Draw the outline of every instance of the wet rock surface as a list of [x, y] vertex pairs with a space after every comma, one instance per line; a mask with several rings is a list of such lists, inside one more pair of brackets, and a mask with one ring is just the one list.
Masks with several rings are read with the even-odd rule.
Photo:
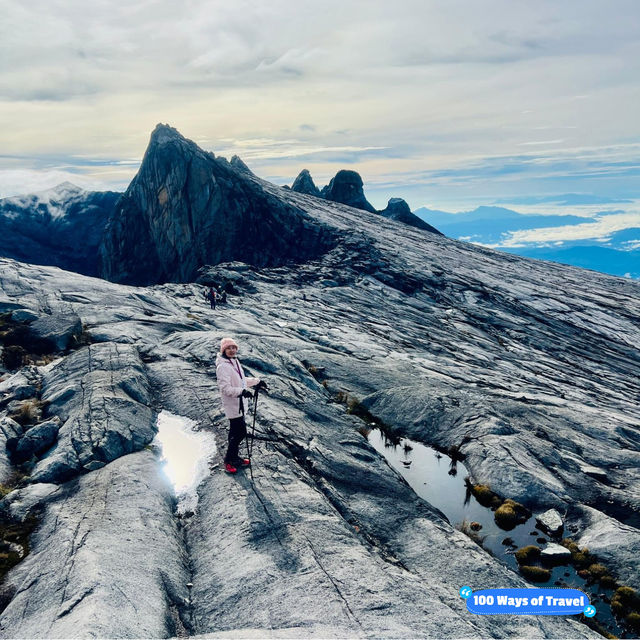
[[[640, 288], [636, 283], [558, 265], [539, 263], [474, 247], [390, 220], [258, 181], [266, 195], [314, 218], [313, 224], [332, 229], [339, 241], [324, 253], [293, 267], [222, 266], [220, 272], [240, 276], [227, 304], [210, 311], [198, 284], [169, 284], [137, 288], [0, 259], [0, 300], [42, 313], [76, 313], [93, 343], [39, 369], [46, 421], [56, 416], [63, 422], [55, 445], [41, 457], [23, 486], [4, 500], [16, 517], [41, 511], [30, 554], [7, 575], [14, 594], [0, 620], [3, 635], [62, 637], [201, 634], [316, 635], [328, 627], [342, 637], [593, 637], [593, 632], [572, 619], [470, 616], [457, 590], [465, 583], [475, 589], [526, 585], [522, 578], [487, 554], [411, 490], [360, 433], [371, 414], [401, 435], [464, 455], [472, 478], [540, 513], [555, 506], [579, 532], [598, 531], [568, 507], [590, 505], [624, 533], [624, 543], [606, 550], [612, 566], [624, 567], [640, 538], [632, 517], [640, 507], [638, 384]], [[197, 512], [177, 522], [167, 487], [158, 479], [158, 461], [144, 447], [155, 434], [155, 414], [162, 409], [191, 418], [216, 436], [219, 451], [224, 451], [227, 427], [216, 392], [215, 359], [221, 337], [234, 336], [248, 374], [267, 379], [271, 392], [259, 400], [253, 471], [227, 477], [218, 458], [200, 488]], [[607, 480], [584, 471], [590, 466], [606, 470]]]

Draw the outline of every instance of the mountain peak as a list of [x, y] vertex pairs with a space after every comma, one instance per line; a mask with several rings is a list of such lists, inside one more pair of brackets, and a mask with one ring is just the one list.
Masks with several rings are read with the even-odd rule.
[[158, 123], [151, 135], [150, 143], [163, 144], [174, 141], [186, 141], [186, 139], [174, 128], [166, 124]]
[[305, 194], [320, 197], [320, 192], [314, 182], [308, 169], [303, 169], [296, 178], [291, 188], [294, 191]]
[[327, 186], [322, 189], [321, 195], [328, 200], [341, 203], [356, 208], [375, 213], [375, 209], [367, 200], [364, 194], [362, 177], [355, 171], [351, 170], [339, 170]]
[[275, 198], [257, 181], [248, 167], [236, 156], [230, 163], [205, 151], [170, 126], [160, 124], [155, 128], [138, 173], [121, 199], [107, 228], [100, 251], [101, 274], [115, 281], [142, 284], [152, 284], [165, 281], [188, 281], [195, 278], [199, 267], [238, 260], [261, 267], [315, 258], [334, 246], [334, 234], [293, 205]]
[[412, 213], [408, 204], [404, 199], [395, 197], [390, 199], [386, 208], [379, 212], [383, 217], [401, 222], [420, 229], [441, 235], [441, 232]]

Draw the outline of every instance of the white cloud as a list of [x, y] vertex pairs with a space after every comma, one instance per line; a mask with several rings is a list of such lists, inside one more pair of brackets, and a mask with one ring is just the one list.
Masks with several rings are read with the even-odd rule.
[[[631, 161], [638, 150], [623, 145], [640, 137], [640, 125], [637, 119], [640, 11], [637, 0], [583, 1], [578, 14], [572, 4], [541, 0], [535, 4], [502, 0], [472, 1], [401, 0], [392, 4], [381, 0], [323, 0], [317, 3], [246, 0], [189, 0], [186, 4], [169, 0], [111, 0], [51, 2], [47, 0], [4, 0], [0, 32], [0, 149], [14, 160], [0, 159], [0, 167], [14, 167], [16, 158], [62, 154], [68, 157], [117, 160], [141, 157], [154, 124], [167, 121], [189, 137], [209, 141], [208, 149], [227, 152], [224, 140], [234, 139], [267, 176], [298, 173], [295, 158], [314, 154], [314, 172], [331, 176], [345, 161], [360, 161], [359, 151], [386, 150], [385, 159], [368, 156], [359, 170], [373, 181], [401, 184], [407, 174], [447, 168], [469, 168], [493, 158], [523, 157], [523, 149], [534, 151], [528, 161], [557, 177], [561, 160], [567, 175], [579, 181], [596, 171], [583, 165], [606, 154], [612, 162]], [[434, 200], [433, 189], [469, 196], [491, 186], [481, 171], [475, 177], [438, 176], [423, 184], [421, 200]], [[527, 187], [514, 175], [500, 177], [514, 189]], [[115, 169], [81, 168], [96, 178]], [[603, 181], [620, 169], [599, 167]], [[245, 143], [257, 139], [281, 141], [281, 145]]]
[[595, 222], [584, 223], [580, 224], [511, 232], [501, 243], [492, 246], [499, 247], [520, 247], [524, 245], [533, 243], [537, 244], [547, 242], [563, 242], [589, 239], [604, 242], [610, 239], [608, 235], [617, 231], [634, 227], [640, 227], [640, 212], [604, 215]]

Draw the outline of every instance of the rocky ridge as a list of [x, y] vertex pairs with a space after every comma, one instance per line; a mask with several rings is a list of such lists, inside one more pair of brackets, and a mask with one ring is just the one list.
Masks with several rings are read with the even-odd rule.
[[235, 166], [203, 150], [167, 125], [158, 125], [153, 133], [138, 173], [119, 202], [108, 224], [100, 250], [101, 275], [112, 281], [140, 284], [193, 280], [202, 265], [238, 260], [257, 266], [272, 266], [316, 257], [335, 244], [335, 239], [326, 227], [317, 223], [302, 210], [286, 204], [260, 189], [253, 174], [236, 162]]

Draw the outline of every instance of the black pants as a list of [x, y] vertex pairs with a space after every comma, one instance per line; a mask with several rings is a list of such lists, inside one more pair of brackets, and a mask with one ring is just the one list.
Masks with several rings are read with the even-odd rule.
[[241, 417], [230, 419], [230, 427], [228, 439], [228, 448], [224, 459], [225, 463], [230, 463], [232, 464], [238, 461], [239, 457], [239, 446], [242, 441], [247, 435], [246, 425], [244, 416]]

